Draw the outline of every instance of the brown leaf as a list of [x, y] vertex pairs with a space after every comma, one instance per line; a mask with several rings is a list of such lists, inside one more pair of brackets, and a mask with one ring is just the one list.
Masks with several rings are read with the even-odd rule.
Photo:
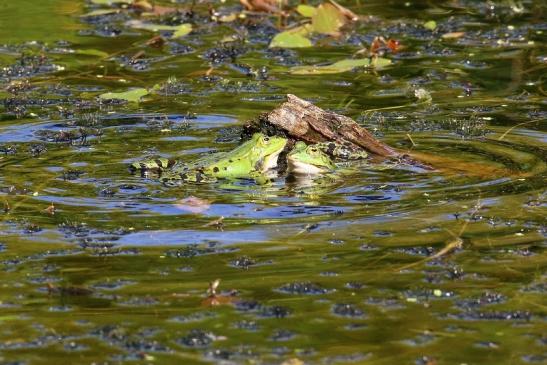
[[212, 295], [204, 299], [201, 303], [201, 305], [207, 307], [223, 305], [229, 305], [234, 304], [237, 298], [232, 296], [220, 295]]
[[154, 5], [154, 7], [152, 13], [155, 15], [160, 16], [176, 12], [177, 10], [177, 8], [172, 7], [168, 7], [164, 6]]
[[63, 296], [87, 296], [92, 294], [93, 292], [92, 290], [84, 287], [72, 286], [55, 286], [48, 281], [46, 284], [49, 295], [56, 294]]
[[[283, 10], [279, 6], [280, 1], [276, 0], [240, 0], [240, 2], [247, 10], [252, 11], [258, 12], [277, 13], [281, 12]], [[284, 5], [285, 1], [283, 0], [282, 2]]]
[[228, 295], [216, 294], [216, 290], [220, 284], [221, 279], [217, 279], [209, 283], [208, 292], [208, 297], [201, 302], [202, 306], [213, 306], [233, 304], [236, 298], [232, 295]]
[[165, 42], [166, 42], [164, 38], [159, 35], [149, 39], [146, 43], [146, 45], [153, 48], [160, 48], [164, 46]]
[[144, 57], [145, 56], [145, 52], [142, 50], [140, 50], [131, 57], [131, 61], [135, 61], [139, 59]]
[[54, 215], [55, 213], [55, 207], [52, 202], [49, 207], [45, 208], [43, 211], [48, 214], [50, 215]]
[[146, 0], [140, 0], [133, 3], [132, 6], [134, 8], [141, 11], [147, 11], [145, 12], [152, 11], [154, 7], [151, 3]]
[[151, 15], [160, 16], [175, 12], [177, 11], [177, 8], [171, 7], [162, 6], [153, 4], [146, 0], [139, 0], [132, 4], [133, 8], [139, 11], [148, 13]]
[[398, 40], [390, 39], [389, 39], [386, 44], [386, 45], [391, 51], [395, 53], [396, 52], [401, 48], [401, 45], [399, 41]]
[[348, 9], [342, 6], [335, 1], [333, 0], [329, 0], [330, 3], [338, 9], [341, 14], [349, 20], [351, 21], [355, 21], [359, 20], [359, 16]]

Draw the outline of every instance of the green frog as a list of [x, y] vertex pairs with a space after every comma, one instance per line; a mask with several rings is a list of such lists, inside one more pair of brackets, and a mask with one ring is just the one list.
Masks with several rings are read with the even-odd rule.
[[162, 173], [161, 180], [168, 185], [178, 185], [182, 183], [205, 183], [214, 182], [220, 179], [253, 178], [258, 181], [262, 181], [265, 174], [270, 170], [276, 167], [279, 154], [283, 151], [287, 143], [287, 139], [275, 136], [270, 137], [257, 132], [250, 140], [242, 144], [231, 151], [218, 153], [197, 160], [189, 164], [176, 163], [162, 158], [133, 163], [130, 168], [141, 171], [156, 170]]
[[356, 148], [348, 144], [342, 144], [334, 142], [325, 142], [308, 145], [300, 140], [295, 145], [293, 149], [287, 156], [288, 168], [289, 172], [293, 174], [313, 176], [332, 172], [336, 167], [331, 157], [339, 161], [358, 160], [365, 159], [368, 155], [364, 150]]
[[306, 143], [299, 141], [287, 156], [288, 169], [289, 173], [300, 175], [306, 175], [310, 176], [317, 175], [333, 171], [336, 167], [335, 165], [328, 155], [316, 144], [310, 145], [306, 145]]

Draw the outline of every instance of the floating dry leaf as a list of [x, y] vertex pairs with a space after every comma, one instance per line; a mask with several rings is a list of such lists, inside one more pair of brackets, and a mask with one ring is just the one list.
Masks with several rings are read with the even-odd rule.
[[331, 4], [336, 7], [341, 14], [349, 20], [351, 21], [355, 21], [359, 20], [359, 16], [350, 10], [337, 3], [337, 2], [333, 0], [329, 0], [330, 4]]
[[144, 11], [152, 11], [154, 7], [151, 3], [146, 0], [136, 0], [132, 5], [133, 8]]
[[202, 213], [206, 211], [210, 208], [211, 203], [210, 201], [193, 196], [192, 196], [179, 200], [175, 205], [176, 208], [181, 210], [190, 212], [191, 213], [198, 214]]
[[223, 305], [230, 305], [235, 303], [237, 298], [232, 296], [220, 295], [211, 295], [202, 301], [201, 304], [202, 306], [207, 307]]
[[54, 215], [56, 210], [56, 209], [52, 202], [49, 206], [43, 210], [44, 212], [45, 213], [50, 215]]
[[285, 0], [240, 0], [240, 2], [246, 9], [250, 11], [261, 12], [274, 13], [278, 13], [282, 11], [281, 6], [285, 4]]
[[153, 48], [160, 48], [164, 46], [166, 42], [164, 38], [158, 35], [153, 37], [147, 41], [146, 40], [146, 45]]
[[207, 292], [208, 297], [201, 302], [202, 306], [206, 306], [208, 307], [213, 306], [233, 304], [237, 298], [231, 295], [227, 295], [217, 294], [216, 291], [220, 283], [221, 279], [217, 279], [211, 282], [210, 281]]

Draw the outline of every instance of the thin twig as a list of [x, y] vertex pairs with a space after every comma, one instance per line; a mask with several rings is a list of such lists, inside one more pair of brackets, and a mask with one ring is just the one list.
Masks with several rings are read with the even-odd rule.
[[546, 120], [547, 118], [541, 118], [533, 120], [532, 120], [525, 122], [520, 123], [515, 125], [510, 128], [499, 137], [498, 140], [500, 140], [504, 139], [507, 134], [508, 134], [514, 129], [520, 126], [535, 123], [544, 120]]

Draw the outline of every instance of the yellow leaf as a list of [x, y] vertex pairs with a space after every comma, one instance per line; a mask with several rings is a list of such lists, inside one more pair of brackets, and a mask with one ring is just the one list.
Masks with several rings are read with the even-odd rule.
[[318, 66], [313, 65], [309, 66], [298, 66], [290, 69], [290, 74], [303, 75], [311, 75], [330, 74], [341, 73], [353, 70], [354, 68], [361, 67], [372, 67], [379, 69], [392, 63], [389, 59], [381, 58], [374, 59], [372, 62], [367, 58], [363, 59], [347, 59], [336, 62], [330, 65]]
[[141, 88], [137, 88], [135, 89], [129, 90], [125, 92], [115, 93], [110, 92], [99, 95], [99, 98], [104, 99], [120, 99], [125, 100], [130, 102], [134, 102], [138, 103], [143, 96], [148, 95], [148, 90]]
[[301, 15], [305, 17], [309, 17], [311, 18], [315, 14], [317, 9], [315, 7], [308, 5], [301, 4], [297, 6], [296, 11]]
[[305, 25], [285, 31], [278, 34], [273, 38], [269, 46], [271, 48], [277, 47], [282, 48], [304, 48], [312, 46], [312, 41], [306, 37], [311, 33], [309, 26]]
[[160, 31], [173, 31], [172, 37], [175, 38], [181, 37], [188, 34], [192, 31], [192, 24], [183, 24], [175, 26], [172, 26], [160, 24], [146, 23], [142, 21], [138, 20], [131, 20], [126, 22], [126, 26], [136, 29], [141, 29], [155, 32]]
[[312, 22], [313, 30], [318, 33], [325, 34], [334, 34], [338, 33], [341, 28], [345, 25], [346, 19], [342, 13], [333, 5], [329, 3], [319, 5], [315, 13], [312, 17]]

